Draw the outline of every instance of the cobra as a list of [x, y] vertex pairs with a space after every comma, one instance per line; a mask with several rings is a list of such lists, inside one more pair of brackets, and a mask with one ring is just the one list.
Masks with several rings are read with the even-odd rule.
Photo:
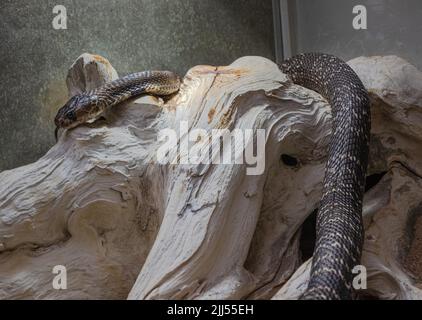
[[63, 107], [59, 109], [55, 119], [55, 136], [57, 141], [57, 133], [60, 128], [67, 129], [73, 128], [81, 124], [94, 120], [100, 116], [105, 110], [134, 97], [144, 94], [149, 94], [159, 96], [168, 96], [178, 91], [180, 86], [180, 79], [175, 73], [168, 71], [145, 71], [134, 73], [123, 77], [108, 83], [91, 91], [82, 93], [71, 97]]
[[318, 212], [316, 226], [316, 240], [308, 286], [301, 299], [351, 299], [355, 297], [352, 285], [353, 276], [352, 269], [360, 263], [364, 234], [362, 218], [362, 206], [368, 157], [370, 128], [370, 110], [368, 93], [356, 73], [343, 61], [332, 55], [317, 53], [308, 53], [295, 56], [279, 64], [281, 71], [289, 76], [293, 82], [317, 92], [327, 99], [332, 108], [332, 131], [329, 145], [328, 156], [323, 183], [323, 190]]

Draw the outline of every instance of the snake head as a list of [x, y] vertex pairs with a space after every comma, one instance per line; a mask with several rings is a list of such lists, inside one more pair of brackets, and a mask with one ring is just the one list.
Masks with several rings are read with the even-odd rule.
[[60, 128], [67, 129], [75, 127], [80, 124], [85, 122], [90, 119], [97, 108], [97, 101], [96, 96], [85, 94], [80, 94], [74, 96], [70, 98], [64, 106], [59, 109], [55, 117], [54, 121], [56, 126], [55, 135], [57, 141], [57, 133]]

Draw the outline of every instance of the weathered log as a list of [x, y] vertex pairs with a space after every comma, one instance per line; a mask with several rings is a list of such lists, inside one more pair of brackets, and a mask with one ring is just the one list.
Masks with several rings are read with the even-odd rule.
[[[96, 298], [163, 299], [296, 298], [306, 284], [307, 264], [298, 269], [302, 261], [299, 247], [301, 227], [305, 219], [318, 206], [331, 124], [330, 108], [320, 95], [291, 83], [272, 61], [258, 57], [243, 57], [226, 67], [196, 66], [187, 72], [179, 93], [167, 101], [148, 96], [126, 103], [108, 111], [102, 120], [64, 132], [55, 146], [36, 163], [0, 173], [0, 298]], [[417, 298], [421, 295], [417, 285], [421, 278], [420, 231], [417, 208], [421, 208], [422, 140], [422, 74], [406, 62], [396, 57], [357, 58], [350, 63], [363, 80], [371, 95], [373, 116], [370, 173], [388, 172], [365, 196], [365, 226], [367, 231], [363, 263], [368, 271], [368, 294], [384, 298]], [[118, 77], [111, 65], [102, 57], [84, 54], [71, 67], [67, 81], [70, 95], [99, 85]], [[209, 139], [213, 129], [223, 129], [244, 134], [244, 145], [237, 140], [232, 146], [232, 164], [217, 163], [220, 139]], [[52, 287], [54, 265], [64, 265], [67, 270], [67, 290], [57, 290]], [[177, 143], [166, 153], [168, 164], [159, 157], [163, 146], [162, 133], [170, 129], [177, 133]], [[247, 163], [243, 153], [256, 143], [263, 129], [265, 152], [258, 152], [258, 158], [248, 157], [257, 163]], [[188, 153], [196, 146], [198, 150], [211, 150], [212, 157], [201, 151], [198, 165]], [[189, 136], [180, 123], [185, 123], [192, 134], [194, 129], [206, 129]], [[282, 162], [281, 154], [290, 156], [291, 162]], [[255, 139], [247, 140], [251, 128]]]

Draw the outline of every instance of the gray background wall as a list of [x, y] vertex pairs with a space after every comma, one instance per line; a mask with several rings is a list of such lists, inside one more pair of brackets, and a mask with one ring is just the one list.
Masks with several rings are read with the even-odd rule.
[[[323, 51], [337, 55], [346, 60], [363, 55], [385, 55], [394, 54], [404, 58], [422, 70], [422, 0], [289, 0], [289, 5], [292, 9], [290, 13], [293, 19], [292, 36], [293, 40], [293, 52]], [[367, 9], [367, 30], [355, 30], [352, 26], [353, 17], [352, 8], [357, 4], [365, 5]]]
[[[96, 0], [89, 1], [77, 0], [45, 0], [41, 1], [27, 0], [0, 0], [0, 7], [0, 171], [33, 162], [45, 153], [54, 144], [53, 119], [56, 111], [67, 99], [65, 80], [68, 67], [83, 52], [97, 53], [109, 59], [120, 75], [151, 68], [174, 70], [183, 75], [191, 66], [201, 64], [226, 65], [242, 55], [259, 55], [274, 59], [271, 1], [267, 0]], [[67, 30], [53, 30], [52, 25], [53, 15], [52, 8], [60, 3], [67, 8], [68, 21]]]
[[[83, 52], [97, 53], [109, 59], [120, 75], [151, 68], [174, 70], [183, 75], [191, 66], [198, 64], [224, 65], [243, 55], [259, 55], [274, 59], [274, 46], [271, 1], [266, 0], [57, 0], [0, 0], [0, 117], [0, 171], [33, 162], [48, 150], [54, 142], [53, 133], [53, 119], [57, 109], [66, 101], [65, 78], [68, 66]], [[337, 55], [346, 60], [362, 55], [400, 55], [422, 70], [422, 0], [287, 0], [290, 9], [288, 13], [293, 21], [291, 32], [293, 43], [293, 52], [323, 51]], [[367, 7], [368, 30], [353, 30], [352, 25], [352, 7], [360, 3]], [[68, 30], [54, 30], [51, 24], [53, 17], [52, 8], [58, 4], [66, 5], [68, 15]]]

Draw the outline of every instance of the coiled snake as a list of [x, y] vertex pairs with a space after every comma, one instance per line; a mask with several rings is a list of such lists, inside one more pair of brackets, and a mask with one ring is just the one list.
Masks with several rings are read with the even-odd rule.
[[[318, 92], [327, 99], [332, 108], [332, 132], [323, 186], [323, 193], [317, 217], [317, 236], [308, 288], [300, 299], [349, 299], [353, 297], [352, 280], [352, 269], [359, 264], [363, 242], [362, 201], [364, 190], [369, 145], [370, 115], [368, 94], [359, 78], [346, 63], [331, 55], [317, 53], [299, 54], [279, 64], [281, 71], [289, 75], [292, 81], [297, 84]], [[95, 118], [106, 109], [134, 96], [146, 93], [157, 95], [168, 95], [178, 90], [181, 80], [172, 72], [153, 72], [147, 71], [130, 75], [114, 81], [90, 92], [72, 97], [65, 106], [60, 109], [55, 120], [57, 128], [71, 128]]]

